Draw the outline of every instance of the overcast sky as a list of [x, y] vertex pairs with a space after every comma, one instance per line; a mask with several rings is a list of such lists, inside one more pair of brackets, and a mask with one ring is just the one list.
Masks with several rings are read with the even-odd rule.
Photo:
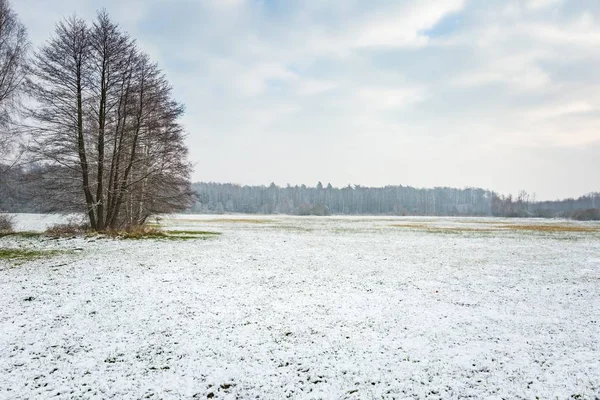
[[104, 7], [166, 71], [178, 100], [186, 105], [185, 127], [189, 134], [190, 159], [196, 164], [194, 180], [258, 184], [315, 184], [318, 180], [338, 186], [350, 183], [373, 186], [400, 184], [422, 187], [445, 186], [476, 186], [513, 194], [522, 189], [536, 193], [538, 199], [577, 196], [600, 188], [600, 2], [596, 0], [466, 0], [397, 1], [343, 0], [11, 0], [29, 32], [32, 43], [37, 46], [47, 39], [59, 19], [74, 13], [91, 20], [98, 8]]

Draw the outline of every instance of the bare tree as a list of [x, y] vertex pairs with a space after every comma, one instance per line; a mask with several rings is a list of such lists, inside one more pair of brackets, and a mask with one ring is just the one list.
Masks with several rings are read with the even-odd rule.
[[27, 71], [27, 60], [28, 42], [26, 29], [20, 21], [7, 0], [0, 0], [0, 174], [6, 167], [2, 167], [2, 162], [6, 162], [6, 158], [14, 148], [16, 131], [12, 123], [19, 101]]
[[[46, 179], [47, 202], [64, 207], [66, 211], [79, 210], [84, 203], [92, 226], [96, 226], [94, 200], [92, 193], [88, 148], [90, 144], [84, 129], [85, 107], [89, 100], [89, 89], [86, 77], [90, 68], [88, 62], [90, 50], [88, 29], [84, 21], [74, 16], [57, 25], [55, 35], [35, 56], [32, 71], [32, 77], [29, 87], [30, 93], [37, 103], [30, 112], [37, 126], [32, 133], [32, 153], [36, 155], [35, 161], [42, 161], [49, 164], [46, 175], [58, 175], [53, 179]], [[83, 204], [79, 196], [80, 192], [84, 193]]]
[[189, 179], [191, 167], [188, 162], [183, 129], [179, 122], [184, 108], [172, 99], [171, 89], [163, 73], [109, 17], [103, 10], [90, 28], [80, 19], [73, 17], [57, 25], [55, 37], [36, 55], [32, 73], [31, 94], [38, 101], [31, 114], [36, 123], [33, 134], [35, 144], [32, 149], [39, 159], [52, 165], [49, 176], [51, 199], [64, 209], [85, 210], [93, 229], [100, 231], [123, 228], [143, 223], [151, 213], [178, 211], [189, 206], [192, 194]]

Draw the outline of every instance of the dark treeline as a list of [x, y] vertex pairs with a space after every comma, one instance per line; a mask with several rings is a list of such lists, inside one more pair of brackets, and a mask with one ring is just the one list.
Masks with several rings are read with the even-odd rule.
[[[20, 166], [12, 166], [10, 169], [4, 166], [4, 171], [0, 174], [0, 213], [6, 212], [15, 213], [35, 213], [64, 212], [68, 211], [51, 202], [45, 201], [45, 190], [43, 190], [42, 177], [48, 167], [34, 166], [28, 166], [27, 168]], [[0, 163], [0, 170], [3, 166]]]
[[536, 202], [534, 197], [522, 190], [517, 197], [500, 195], [492, 191], [476, 188], [466, 188], [462, 189], [443, 187], [428, 189], [405, 186], [367, 187], [358, 185], [336, 188], [319, 182], [316, 187], [294, 186], [280, 187], [274, 184], [267, 186], [243, 186], [234, 184], [198, 183], [192, 185], [197, 194], [197, 200], [190, 212], [197, 213], [242, 213], [312, 215], [393, 215], [454, 216], [542, 217], [546, 218], [559, 217], [582, 219], [600, 219], [600, 193], [593, 193], [576, 199]]
[[[196, 193], [196, 202], [188, 212], [213, 214], [226, 213], [312, 215], [353, 215], [466, 216], [531, 217], [553, 218], [558, 217], [586, 220], [600, 220], [600, 192], [593, 193], [577, 198], [552, 201], [536, 201], [533, 196], [522, 190], [516, 197], [499, 195], [495, 192], [478, 188], [466, 188], [462, 189], [443, 187], [427, 189], [404, 186], [390, 186], [375, 188], [356, 185], [337, 188], [319, 183], [316, 187], [298, 186], [280, 187], [274, 184], [267, 186], [244, 186], [233, 184], [207, 183], [197, 183], [192, 186]], [[31, 167], [26, 168], [16, 167], [0, 178], [0, 212], [56, 212], [65, 211], [44, 200], [44, 189], [40, 185], [40, 177], [46, 173], [43, 167]]]

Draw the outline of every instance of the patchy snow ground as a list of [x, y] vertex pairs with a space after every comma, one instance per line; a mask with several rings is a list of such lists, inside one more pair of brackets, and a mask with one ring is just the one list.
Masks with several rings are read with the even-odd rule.
[[[562, 224], [566, 222], [438, 218], [321, 218], [234, 216], [180, 216], [159, 221], [169, 229], [216, 231], [224, 234], [204, 240], [149, 240], [0, 238], [0, 248], [52, 249], [65, 251], [50, 258], [24, 262], [0, 260], [0, 399], [60, 398], [131, 399], [228, 398], [336, 398], [475, 398], [506, 399], [600, 398], [600, 232], [494, 230], [501, 224]], [[35, 216], [23, 216], [19, 227], [40, 227]], [[574, 226], [595, 227], [599, 225], [568, 223]]]

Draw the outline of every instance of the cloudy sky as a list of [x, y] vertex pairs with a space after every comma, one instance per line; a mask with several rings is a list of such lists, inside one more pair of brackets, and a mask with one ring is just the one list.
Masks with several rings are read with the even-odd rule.
[[193, 180], [261, 184], [315, 184], [318, 180], [338, 186], [350, 183], [374, 186], [400, 184], [422, 187], [445, 186], [477, 186], [512, 194], [521, 189], [536, 193], [538, 199], [577, 196], [600, 188], [600, 3], [596, 0], [397, 0], [393, 1], [361, 0], [11, 0], [37, 46], [51, 34], [56, 21], [74, 13], [92, 20], [97, 9], [103, 6], [167, 72], [178, 100], [185, 104], [190, 158], [197, 165]]

